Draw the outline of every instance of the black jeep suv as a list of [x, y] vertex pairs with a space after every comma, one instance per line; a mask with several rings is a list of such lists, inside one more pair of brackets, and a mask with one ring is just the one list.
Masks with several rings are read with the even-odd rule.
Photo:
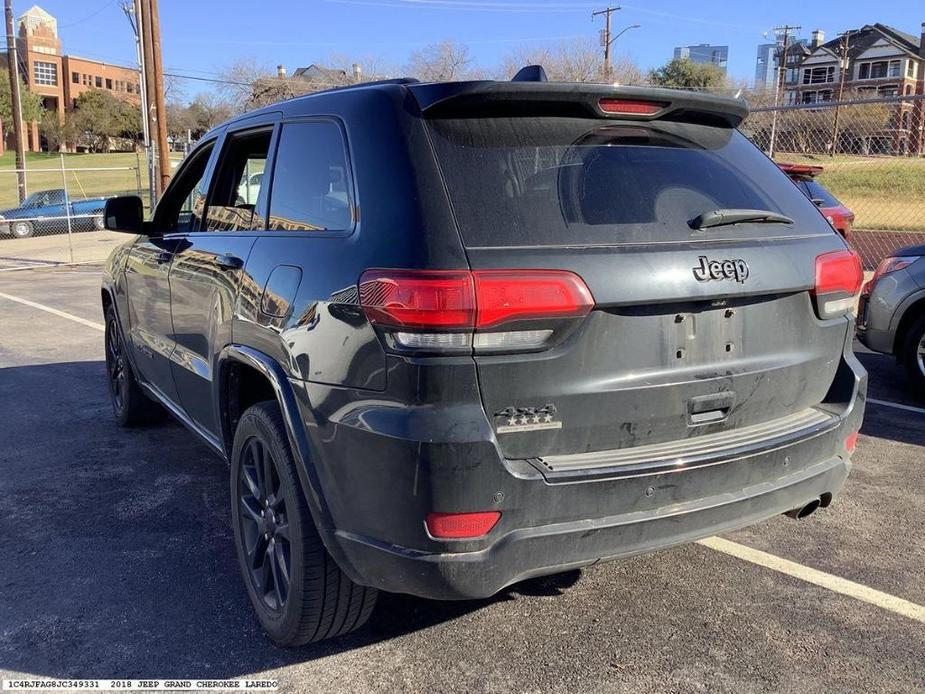
[[[298, 644], [343, 634], [365, 623], [380, 589], [442, 599], [482, 598], [520, 580], [693, 540], [787, 512], [800, 517], [828, 504], [845, 481], [862, 415], [867, 376], [851, 352], [853, 300], [861, 282], [861, 265], [813, 204], [735, 128], [746, 114], [744, 102], [693, 93], [517, 79], [433, 84], [398, 79], [313, 94], [246, 114], [211, 131], [180, 167], [148, 222], [136, 197], [115, 198], [106, 205], [106, 228], [138, 234], [109, 258], [101, 293], [106, 317], [106, 356], [116, 419], [125, 426], [144, 421], [160, 403], [230, 464], [231, 511], [240, 566], [253, 605], [265, 630], [280, 644]], [[239, 191], [258, 172], [262, 183], [245, 199]]]

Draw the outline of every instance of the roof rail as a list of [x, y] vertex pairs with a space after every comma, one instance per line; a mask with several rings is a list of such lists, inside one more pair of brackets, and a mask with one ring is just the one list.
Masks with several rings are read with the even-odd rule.
[[541, 65], [535, 64], [537, 65], [529, 65], [522, 68], [515, 74], [511, 81], [514, 82], [547, 82], [548, 80], [545, 70]]

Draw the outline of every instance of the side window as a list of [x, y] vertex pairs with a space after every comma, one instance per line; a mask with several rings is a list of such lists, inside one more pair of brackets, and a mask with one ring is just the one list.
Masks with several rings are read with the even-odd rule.
[[258, 207], [263, 173], [272, 135], [272, 128], [230, 136], [217, 167], [216, 181], [207, 209], [205, 231], [225, 231], [248, 230], [263, 228], [264, 214]]
[[201, 219], [205, 204], [205, 173], [213, 145], [210, 143], [192, 155], [192, 159], [183, 169], [176, 183], [158, 205], [155, 217], [157, 227], [167, 233], [195, 231]]
[[353, 225], [353, 202], [349, 183], [350, 177], [343, 136], [339, 127], [331, 122], [284, 123], [281, 130], [272, 179], [269, 224], [270, 230], [291, 231], [338, 231], [351, 229]]

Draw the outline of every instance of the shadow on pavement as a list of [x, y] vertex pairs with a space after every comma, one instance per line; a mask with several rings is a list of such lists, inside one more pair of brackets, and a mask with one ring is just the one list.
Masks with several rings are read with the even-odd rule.
[[176, 423], [126, 431], [113, 424], [102, 361], [93, 361], [0, 369], [0, 402], [21, 404], [5, 411], [0, 450], [0, 669], [54, 677], [229, 677], [246, 675], [366, 646], [461, 617], [488, 604], [522, 595], [555, 595], [576, 583], [579, 571], [524, 582], [487, 601], [444, 603], [385, 593], [367, 627], [343, 639], [291, 650], [277, 648], [264, 636], [252, 614], [235, 559], [228, 513], [226, 466]]

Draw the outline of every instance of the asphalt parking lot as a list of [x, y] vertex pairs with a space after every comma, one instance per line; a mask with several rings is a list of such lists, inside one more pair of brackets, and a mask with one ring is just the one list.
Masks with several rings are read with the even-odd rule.
[[[868, 410], [848, 484], [832, 506], [799, 523], [782, 517], [724, 537], [739, 547], [762, 551], [802, 568], [783, 573], [699, 543], [518, 585], [489, 601], [442, 603], [384, 594], [369, 625], [348, 638], [293, 650], [276, 649], [263, 635], [253, 615], [235, 562], [227, 499], [226, 466], [176, 423], [127, 432], [113, 424], [104, 375], [98, 268], [88, 266], [0, 272], [0, 677], [164, 678], [277, 677], [281, 691], [543, 691], [723, 692], [780, 691], [925, 691], [925, 415], [891, 358], [858, 350], [871, 375]], [[807, 567], [879, 592], [868, 602], [804, 580]]]

